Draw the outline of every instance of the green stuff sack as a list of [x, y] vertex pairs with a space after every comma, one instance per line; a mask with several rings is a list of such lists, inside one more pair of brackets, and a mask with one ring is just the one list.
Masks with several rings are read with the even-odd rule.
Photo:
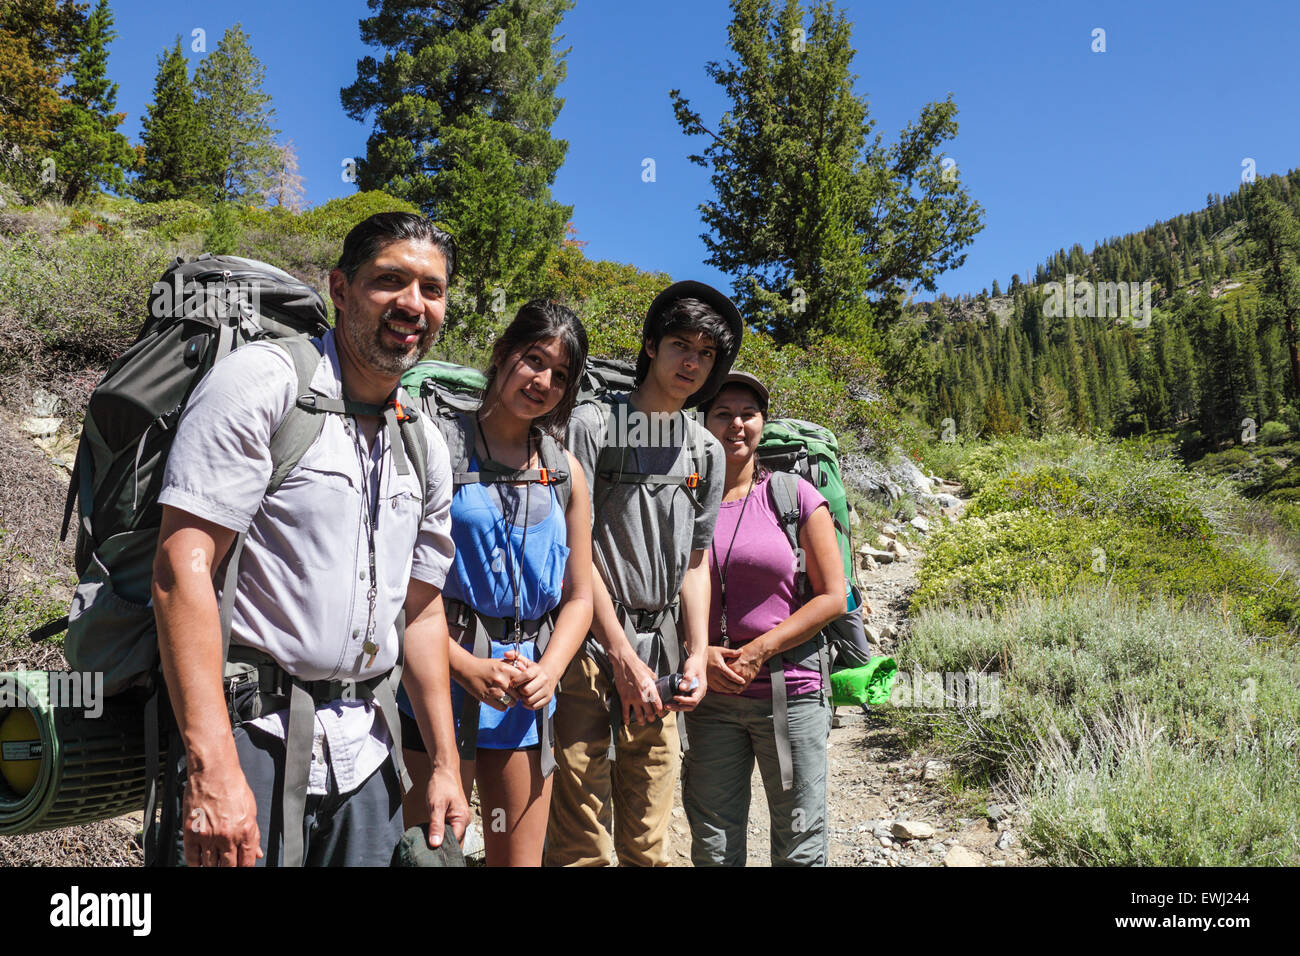
[[897, 664], [892, 657], [881, 656], [873, 659], [866, 666], [833, 672], [831, 678], [832, 706], [883, 705], [889, 701], [893, 684], [897, 674]]
[[402, 386], [413, 398], [420, 399], [427, 395], [436, 395], [438, 404], [460, 411], [467, 411], [475, 409], [487, 382], [485, 376], [477, 369], [437, 360], [425, 360], [418, 363], [403, 375], [401, 381]]

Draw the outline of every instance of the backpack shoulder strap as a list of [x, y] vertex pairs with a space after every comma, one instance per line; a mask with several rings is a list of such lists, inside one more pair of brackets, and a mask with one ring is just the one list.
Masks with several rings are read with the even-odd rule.
[[572, 490], [571, 470], [569, 460], [563, 445], [549, 435], [542, 434], [539, 452], [542, 468], [547, 470], [548, 474], [554, 476], [563, 475], [564, 477], [553, 482], [558, 503], [562, 514], [566, 513]]
[[774, 470], [769, 477], [769, 489], [776, 513], [792, 549], [797, 551], [800, 513], [798, 502], [798, 477], [788, 472]]
[[293, 363], [296, 375], [295, 401], [271, 437], [270, 450], [273, 467], [266, 494], [273, 494], [319, 436], [323, 425], [323, 416], [309, 413], [298, 405], [297, 398], [307, 393], [323, 353], [318, 340], [301, 337], [290, 337], [271, 340], [287, 353]]
[[[414, 465], [420, 486], [422, 502], [427, 499], [427, 468], [429, 455], [428, 442], [424, 427], [418, 420], [418, 414], [408, 414], [399, 419], [401, 434], [406, 453]], [[416, 404], [405, 390], [399, 386], [396, 396], [398, 406], [408, 410], [414, 409]]]

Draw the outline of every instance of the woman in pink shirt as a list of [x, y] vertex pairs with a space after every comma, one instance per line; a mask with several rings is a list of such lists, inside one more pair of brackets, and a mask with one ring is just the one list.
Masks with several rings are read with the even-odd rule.
[[[771, 824], [772, 865], [825, 865], [827, 861], [826, 810], [826, 746], [832, 717], [815, 652], [819, 631], [845, 610], [842, 562], [827, 501], [808, 482], [798, 478], [799, 554], [792, 550], [774, 500], [771, 474], [758, 464], [756, 453], [767, 414], [769, 395], [765, 386], [748, 373], [732, 372], [714, 398], [702, 408], [705, 426], [722, 442], [726, 463], [725, 489], [710, 554], [712, 589], [707, 667], [708, 693], [696, 710], [685, 716], [690, 745], [683, 768], [684, 804], [692, 832], [692, 860], [695, 865], [745, 865], [751, 773], [757, 758], [767, 794]], [[791, 787], [783, 788], [779, 733], [774, 720], [770, 658], [781, 653], [786, 693]], [[807, 575], [807, 598], [800, 599], [797, 570]]]

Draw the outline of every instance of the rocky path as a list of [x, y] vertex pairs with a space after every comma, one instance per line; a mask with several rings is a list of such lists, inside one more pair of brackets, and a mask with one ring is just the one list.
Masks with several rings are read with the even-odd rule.
[[[828, 744], [828, 816], [831, 866], [1003, 866], [1024, 864], [1025, 856], [1017, 844], [1009, 813], [988, 794], [956, 793], [948, 783], [945, 764], [923, 753], [908, 752], [901, 734], [878, 717], [841, 707]], [[903, 553], [875, 542], [858, 549], [890, 554], [890, 560], [858, 575], [870, 612], [866, 621], [881, 652], [889, 655], [911, 624], [906, 614], [926, 533], [901, 523], [896, 530]], [[754, 768], [747, 848], [749, 866], [770, 865], [768, 813], [761, 777]], [[689, 866], [690, 835], [678, 790], [671, 832], [673, 865]], [[959, 517], [964, 503], [921, 520], [930, 526]]]

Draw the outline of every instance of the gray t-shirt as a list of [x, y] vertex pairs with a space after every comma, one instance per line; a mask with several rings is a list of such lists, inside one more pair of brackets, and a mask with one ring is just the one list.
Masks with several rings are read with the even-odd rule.
[[[707, 548], [712, 539], [725, 483], [724, 455], [719, 441], [690, 414], [644, 416], [630, 408], [627, 395], [617, 394], [602, 403], [587, 403], [576, 408], [569, 423], [569, 447], [583, 469], [592, 497], [594, 564], [615, 600], [633, 609], [658, 610], [677, 599], [692, 550]], [[692, 491], [682, 486], [611, 482], [597, 474], [598, 462], [602, 473], [616, 472], [686, 476], [697, 468], [706, 481]]]

